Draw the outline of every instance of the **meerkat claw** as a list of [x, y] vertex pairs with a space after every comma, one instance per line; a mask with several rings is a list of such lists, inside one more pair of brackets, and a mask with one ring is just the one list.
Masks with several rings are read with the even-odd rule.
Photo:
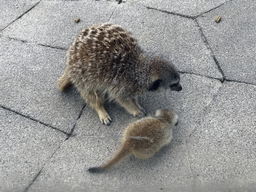
[[143, 112], [142, 110], [137, 114], [136, 113], [135, 117], [142, 118], [146, 116], [145, 109]]
[[105, 125], [110, 125], [111, 121], [112, 121], [110, 117], [106, 117], [108, 118], [101, 119], [101, 122]]
[[142, 111], [140, 112], [144, 114], [145, 117], [147, 114], [147, 113], [145, 109], [143, 108], [139, 109]]

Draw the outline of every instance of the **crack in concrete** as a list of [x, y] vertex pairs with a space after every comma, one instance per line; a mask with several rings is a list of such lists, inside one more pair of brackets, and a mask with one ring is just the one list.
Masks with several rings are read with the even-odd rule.
[[194, 19], [193, 20], [197, 18], [198, 17], [202, 16], [202, 15], [210, 12], [218, 8], [231, 1], [233, 1], [231, 0], [229, 1], [227, 1], [209, 10], [203, 12], [197, 15], [193, 16], [183, 14], [169, 11], [165, 10], [159, 9], [156, 8], [143, 5], [141, 6], [147, 7], [145, 8], [150, 9], [158, 11], [169, 14], [182, 17], [190, 19]]
[[54, 155], [61, 147], [72, 135], [76, 125], [77, 120], [79, 120], [82, 114], [84, 107], [85, 109], [86, 103], [81, 110], [76, 120], [76, 121], [73, 126], [70, 133], [68, 135], [66, 132], [67, 137], [62, 143], [61, 142], [59, 146], [52, 154], [45, 162], [45, 163], [40, 170], [36, 175], [29, 185], [28, 186], [24, 191], [25, 192], [29, 191], [28, 190], [33, 184], [40, 175], [42, 171], [50, 160]]
[[[18, 39], [17, 38], [5, 37], [7, 38], [10, 40], [21, 41], [19, 42], [26, 43], [30, 43], [26, 40]], [[4, 37], [6, 36], [2, 36]]]
[[10, 40], [18, 41], [24, 43], [28, 43], [37, 45], [50, 48], [55, 49], [67, 51], [69, 49], [62, 47], [54, 46], [38, 43], [36, 43], [32, 41], [29, 41], [21, 39], [11, 37], [3, 36], [4, 37], [9, 39]]
[[236, 80], [226, 79], [226, 82], [231, 82], [238, 83], [242, 83], [243, 84], [256, 86], [256, 84], [252, 83], [250, 83], [242, 81]]
[[197, 73], [191, 72], [181, 71], [177, 71], [181, 74], [189, 74], [198, 76], [203, 77], [205, 77], [211, 79], [217, 80], [221, 82], [222, 83], [223, 83], [222, 78], [213, 77], [205, 75], [204, 75]]
[[189, 173], [190, 173], [192, 178], [193, 178], [193, 182], [191, 187], [192, 191], [198, 191], [197, 188], [197, 183], [199, 182], [201, 185], [201, 181], [198, 178], [199, 174], [197, 173], [195, 172], [197, 171], [192, 171], [192, 167], [190, 161], [190, 152], [188, 148], [188, 143], [186, 138], [184, 145], [185, 145], [186, 155], [187, 164]]
[[[199, 119], [202, 120], [203, 120], [205, 116], [209, 113], [210, 106], [214, 101], [215, 103], [215, 100], [218, 95], [218, 94], [223, 86], [221, 86], [220, 86], [218, 90], [217, 90], [215, 94], [212, 95], [212, 98], [210, 102], [204, 107], [199, 115], [199, 117], [202, 113], [202, 118]], [[229, 80], [225, 80], [226, 83], [232, 82], [244, 84], [256, 86], [256, 84], [247, 83], [245, 82], [233, 81]], [[194, 126], [196, 127], [192, 130], [190, 132], [188, 136], [189, 139], [194, 133], [197, 129], [198, 126]], [[201, 122], [196, 121], [195, 125], [196, 124], [200, 124]], [[223, 85], [224, 81], [222, 84]], [[187, 138], [186, 141], [187, 143]]]
[[205, 44], [208, 50], [209, 50], [212, 57], [215, 63], [216, 64], [219, 71], [223, 77], [222, 81], [223, 83], [226, 79], [225, 75], [220, 65], [213, 52], [211, 47], [210, 46], [206, 37], [204, 34], [202, 29], [197, 20], [198, 19], [194, 19], [195, 22], [197, 27], [198, 27], [200, 33], [203, 41]]
[[[158, 11], [165, 13], [174, 15], [189, 19], [191, 19], [195, 21], [197, 27], [198, 27], [201, 37], [207, 48], [210, 52], [211, 56], [216, 64], [218, 69], [222, 76], [221, 82], [223, 83], [226, 79], [225, 75], [216, 57], [213, 52], [212, 48], [211, 48], [205, 35], [204, 34], [202, 29], [197, 20], [197, 16], [198, 17], [209, 12], [214, 10], [222, 6], [228, 2], [230, 1], [228, 1], [226, 2], [221, 4], [209, 10], [199, 14], [200, 15], [192, 16], [186, 15], [178, 13], [168, 11], [159, 9], [146, 6], [144, 6], [148, 9], [150, 9]], [[210, 76], [209, 78], [211, 78]]]
[[155, 8], [147, 6], [143, 6], [146, 7], [148, 9], [154, 10], [169, 14], [182, 17], [190, 19], [194, 19], [198, 16], [191, 16], [178, 13], [168, 11]]
[[196, 18], [203, 15], [204, 14], [208, 13], [222, 6], [228, 2], [230, 1], [227, 1], [223, 3], [207, 11], [203, 12], [196, 16]]
[[177, 71], [181, 74], [189, 74], [198, 76], [203, 77], [209, 78], [210, 79], [219, 80], [221, 83], [228, 82], [241, 83], [249, 85], [256, 85], [256, 84], [243, 81], [236, 80], [226, 79], [225, 80], [218, 78], [213, 77], [205, 75], [202, 75], [198, 73], [191, 72], [181, 71]]
[[[30, 120], [34, 121], [43, 125], [49, 127], [53, 129], [61, 132], [65, 134], [68, 137], [61, 143], [60, 143], [59, 147], [55, 150], [51, 156], [47, 159], [45, 163], [39, 171], [35, 176], [33, 179], [25, 189], [24, 192], [27, 192], [28, 190], [39, 176], [47, 163], [53, 156], [61, 146], [67, 139], [70, 135], [71, 133], [69, 134], [50, 125], [43, 122], [39, 121], [35, 119], [25, 115], [13, 110], [8, 108], [1, 105], [0, 106], [0, 107], [4, 109], [9, 111], [26, 118]], [[80, 117], [81, 113], [79, 116]], [[71, 131], [72, 133], [72, 130]]]
[[[222, 84], [218, 89], [215, 94], [212, 95], [212, 99], [211, 100], [201, 111], [199, 115], [200, 117], [202, 114], [202, 119], [201, 117], [199, 122], [198, 120], [194, 123], [197, 124], [201, 124], [201, 122], [200, 121], [204, 119], [204, 117], [208, 114], [209, 110], [208, 112], [209, 107], [215, 99], [223, 86], [222, 87], [223, 83], [222, 82]], [[186, 142], [188, 142], [188, 140], [193, 134], [196, 130], [197, 130], [198, 126], [195, 126], [194, 129], [191, 130], [189, 134], [187, 140], [186, 138]]]
[[106, 21], [109, 22], [113, 15], [116, 9], [118, 4], [120, 4], [119, 2], [115, 7], [108, 20]]
[[[196, 132], [199, 126], [195, 126], [194, 128], [195, 129], [191, 130], [188, 136], [185, 140], [185, 147], [187, 151], [187, 161], [190, 173], [191, 173], [194, 180], [195, 181], [199, 181], [201, 184], [201, 182], [198, 178], [199, 174], [197, 173], [193, 173], [191, 167], [191, 165], [189, 159], [190, 154], [188, 148], [188, 141], [192, 135]], [[202, 114], [202, 117], [199, 119], [200, 120], [195, 122], [195, 125], [197, 124], [201, 124], [201, 120], [202, 122], [204, 118], [209, 112], [209, 110], [211, 105], [214, 101], [220, 91], [223, 86], [221, 86], [220, 86], [216, 92], [216, 93], [212, 95], [212, 98], [210, 102], [202, 109], [200, 114]], [[222, 85], [223, 85], [224, 82], [222, 82]], [[192, 186], [195, 187], [196, 190], [196, 186]]]
[[63, 50], [67, 51], [68, 49], [61, 47], [48, 45], [42, 44], [40, 43], [36, 44], [44, 47], [47, 47], [55, 49]]
[[42, 170], [40, 170], [36, 175], [32, 181], [28, 186], [28, 187], [25, 188], [24, 192], [27, 192], [30, 187], [39, 176], [40, 175]]
[[67, 141], [70, 137], [74, 136], [73, 133], [76, 126], [77, 122], [80, 118], [85, 107], [86, 107], [86, 103], [82, 108], [76, 120], [76, 121], [73, 126], [69, 134], [68, 135], [68, 136], [65, 141]]
[[49, 127], [62, 133], [63, 133], [68, 136], [70, 134], [66, 132], [59, 129], [48, 124], [33, 118], [29, 116], [28, 116], [16, 111], [4, 106], [0, 105], [0, 107], [4, 109], [14, 113], [21, 116], [33, 121], [41, 124], [45, 126]]
[[186, 159], [187, 157], [187, 162], [189, 170], [190, 173], [193, 178], [195, 179], [195, 176], [192, 171], [191, 166], [189, 159], [189, 153], [190, 155], [187, 145], [187, 141], [186, 139], [184, 146], [185, 144], [185, 148], [187, 152]]
[[39, 176], [44, 168], [50, 160], [54, 155], [61, 147], [70, 137], [72, 137], [74, 129], [75, 129], [76, 124], [77, 120], [79, 120], [82, 114], [84, 107], [85, 109], [86, 103], [81, 110], [76, 120], [76, 121], [73, 126], [70, 133], [68, 135], [66, 132], [67, 137], [62, 143], [61, 142], [59, 146], [46, 161], [45, 163], [37, 174], [32, 181], [24, 191], [25, 192], [29, 191], [28, 190], [33, 184]]
[[41, 0], [38, 2], [30, 8], [15, 19], [5, 27], [1, 30], [3, 30], [10, 26], [12, 24], [16, 21], [23, 17], [23, 16], [29, 12], [39, 4], [42, 0]]
[[49, 155], [51, 156], [47, 159], [46, 160], [44, 164], [34, 178], [28, 186], [24, 191], [25, 192], [27, 192], [29, 189], [40, 175], [43, 170], [49, 161], [60, 148], [65, 142], [67, 139], [66, 139], [61, 143], [60, 144], [58, 148], [57, 146], [57, 149], [51, 154], [53, 155]]

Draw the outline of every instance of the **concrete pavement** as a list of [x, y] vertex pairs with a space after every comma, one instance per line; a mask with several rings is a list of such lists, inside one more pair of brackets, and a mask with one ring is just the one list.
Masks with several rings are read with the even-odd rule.
[[[78, 0], [74, 1], [58, 0], [19, 0], [11, 1], [3, 0], [0, 9], [0, 158], [0, 191], [154, 191], [256, 191], [256, 39], [256, 3], [251, 0], [218, 0], [214, 1], [200, 0], [163, 0], [159, 1], [149, 0], [124, 0], [119, 4], [114, 0]], [[183, 90], [179, 92], [147, 93], [139, 98], [141, 105], [150, 115], [160, 108], [170, 108], [179, 115], [179, 124], [174, 130], [173, 141], [150, 159], [140, 160], [130, 157], [108, 172], [101, 174], [91, 174], [86, 172], [87, 168], [104, 163], [114, 154], [120, 143], [120, 138], [125, 127], [136, 119], [115, 103], [107, 103], [106, 108], [113, 120], [109, 127], [101, 124], [96, 113], [88, 107], [74, 88], [64, 93], [60, 93], [57, 88], [57, 81], [65, 67], [66, 51], [80, 30], [90, 25], [105, 22], [118, 24], [133, 33], [144, 50], [156, 54], [162, 54], [176, 65], [180, 72]], [[220, 24], [214, 21], [217, 16], [221, 17]], [[73, 22], [77, 18], [81, 18], [79, 23]]]

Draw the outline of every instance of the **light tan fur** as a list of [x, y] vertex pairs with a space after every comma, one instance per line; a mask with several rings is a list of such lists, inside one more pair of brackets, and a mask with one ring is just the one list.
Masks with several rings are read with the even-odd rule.
[[141, 119], [131, 124], [125, 129], [122, 140], [120, 149], [118, 151], [107, 163], [99, 167], [93, 167], [87, 170], [92, 173], [97, 173], [102, 172], [110, 168], [115, 165], [126, 157], [130, 155], [134, 155], [135, 157], [140, 159], [144, 159], [152, 157], [155, 153], [170, 142], [172, 138], [172, 129], [178, 122], [178, 116], [171, 111], [166, 109], [157, 110], [155, 116], [147, 117]]
[[107, 93], [108, 99], [116, 101], [128, 111], [132, 115], [141, 117], [144, 116], [144, 112], [137, 100], [137, 96], [149, 91], [154, 91], [163, 88], [170, 88], [173, 90], [180, 91], [181, 87], [179, 83], [180, 77], [174, 65], [168, 61], [159, 56], [153, 57], [144, 54], [137, 43], [137, 40], [132, 37], [130, 33], [126, 31], [119, 26], [110, 24], [103, 24], [99, 25], [94, 25], [82, 30], [69, 49], [67, 53], [67, 57], [66, 68], [63, 74], [58, 81], [58, 88], [62, 92], [72, 84], [77, 88], [81, 95], [90, 106], [97, 111], [100, 119], [104, 124], [109, 124], [111, 119], [104, 107], [104, 98]]

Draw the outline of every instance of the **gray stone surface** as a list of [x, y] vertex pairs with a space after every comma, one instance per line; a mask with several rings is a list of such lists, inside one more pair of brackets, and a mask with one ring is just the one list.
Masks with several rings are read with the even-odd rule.
[[127, 2], [134, 2], [139, 3], [147, 7], [153, 8], [161, 10], [170, 12], [175, 14], [179, 14], [187, 16], [197, 16], [203, 13], [211, 10], [217, 7], [222, 5], [224, 3], [230, 1], [228, 0], [170, 0], [157, 0], [159, 1], [151, 0], [127, 0]]
[[22, 191], [27, 188], [34, 178], [52, 155], [66, 138], [67, 136], [60, 132], [47, 127], [37, 122], [33, 121], [9, 111], [5, 110], [0, 107], [0, 147], [0, 178], [1, 182], [0, 187], [0, 191], [6, 192], [9, 191], [11, 192], [16, 191]]
[[177, 129], [174, 129], [174, 140], [181, 142], [185, 142], [187, 138], [193, 129], [196, 122], [200, 120], [204, 109], [212, 102], [213, 96], [217, 93], [219, 89], [222, 85], [220, 81], [198, 76], [197, 75], [183, 74], [181, 77], [181, 84], [184, 89], [180, 92], [170, 91], [159, 93], [153, 93], [149, 92], [142, 96], [140, 100], [141, 105], [145, 108], [146, 111], [152, 114], [159, 108], [166, 108], [171, 109], [178, 114], [179, 118], [179, 125]]
[[203, 41], [198, 28], [197, 27], [195, 21], [177, 16], [172, 15], [153, 10], [150, 10], [142, 6], [135, 4], [124, 4], [117, 5], [117, 7], [110, 20], [111, 23], [119, 24], [128, 30], [132, 32], [135, 37], [139, 40], [139, 44], [147, 51], [157, 54], [162, 54], [172, 61], [176, 65], [179, 70], [216, 78], [222, 78], [221, 74], [218, 70], [216, 65]]
[[[254, 1], [247, 1], [237, 0], [228, 3], [213, 11], [203, 15], [197, 19], [198, 21], [218, 61], [227, 79], [256, 84], [256, 38], [255, 39], [256, 24], [255, 20], [256, 16], [256, 5]], [[222, 18], [220, 23], [215, 23], [214, 21], [218, 14]]]
[[[63, 188], [66, 191], [117, 191], [126, 191], [132, 188], [149, 188], [159, 186], [159, 188], [168, 183], [174, 187], [178, 186], [182, 187], [186, 187], [190, 181], [191, 177], [188, 169], [187, 160], [183, 158], [187, 152], [183, 144], [179, 143], [173, 143], [158, 153], [157, 153], [155, 157], [144, 161], [138, 160], [133, 157], [128, 158], [110, 172], [94, 175], [87, 172], [86, 169], [91, 166], [98, 165], [109, 159], [110, 157], [117, 148], [118, 139], [106, 138], [88, 137], [83, 134], [69, 139], [58, 151], [50, 161], [30, 188], [29, 191], [61, 191]], [[113, 132], [115, 130], [109, 130]]]
[[256, 179], [256, 139], [256, 86], [229, 82], [223, 84], [223, 85], [211, 104], [207, 108], [204, 115], [195, 127], [195, 129], [188, 140], [187, 145], [189, 153], [190, 164], [191, 170], [200, 182], [201, 184], [212, 183], [230, 183], [231, 186], [239, 188], [247, 186], [254, 183], [254, 187], [256, 187], [255, 183]]
[[[162, 150], [153, 158], [144, 161], [138, 160], [133, 157], [128, 158], [110, 171], [99, 175], [93, 175], [85, 171], [91, 166], [99, 165], [109, 159], [117, 149], [120, 143], [120, 135], [124, 128], [119, 126], [121, 121], [126, 119], [126, 114], [120, 112], [119, 121], [109, 127], [101, 125], [97, 121], [89, 123], [87, 115], [92, 113], [84, 113], [76, 128], [76, 135], [65, 142], [44, 169], [31, 187], [29, 191], [53, 191], [63, 189], [70, 191], [80, 191], [84, 190], [93, 191], [105, 191], [112, 190], [129, 189], [129, 186], [143, 187], [153, 186], [156, 184], [170, 183], [181, 186], [186, 186], [190, 179], [190, 175], [187, 164], [187, 159], [182, 158], [187, 154], [186, 149], [182, 143], [178, 142], [173, 142], [168, 146]], [[119, 113], [116, 109], [114, 113]], [[86, 122], [89, 126], [84, 126]], [[168, 169], [170, 171], [164, 171]]]
[[13, 1], [5, 0], [1, 0], [0, 13], [0, 30], [2, 30], [9, 25], [23, 14], [34, 6], [35, 4], [39, 2], [39, 0], [25, 1], [27, 0], [11, 0]]
[[[77, 1], [53, 0], [29, 1], [10, 1], [1, 1], [0, 14], [0, 134], [0, 191], [148, 191], [207, 191], [211, 192], [234, 191], [256, 191], [255, 158], [256, 154], [255, 131], [256, 124], [255, 41], [255, 2], [248, 0], [217, 0], [149, 1], [125, 0], [120, 5], [114, 0], [81, 0]], [[124, 127], [137, 118], [131, 116], [121, 107], [113, 103], [107, 103], [106, 108], [113, 120], [111, 126], [102, 126], [96, 113], [87, 106], [82, 110], [85, 103], [74, 88], [65, 93], [60, 93], [57, 88], [57, 81], [64, 69], [66, 50], [82, 28], [94, 24], [108, 21], [119, 24], [133, 33], [145, 50], [155, 54], [162, 54], [173, 62], [181, 72], [181, 83], [184, 89], [180, 92], [147, 93], [138, 99], [148, 114], [153, 114], [158, 108], [171, 108], [179, 115], [179, 124], [174, 130], [172, 142], [156, 154], [153, 158], [140, 161], [131, 156], [107, 173], [95, 175], [86, 172], [88, 167], [100, 165], [108, 160], [117, 150]], [[218, 62], [228, 81], [220, 82], [222, 76], [217, 67]], [[222, 19], [218, 25], [213, 21], [219, 14]], [[78, 23], [73, 22], [78, 16], [82, 20]], [[65, 133], [69, 133], [74, 129], [70, 137]], [[217, 62], [213, 61], [213, 53]], [[148, 10], [147, 6], [154, 8]], [[3, 27], [8, 26], [2, 31]]]
[[67, 93], [60, 93], [57, 87], [57, 82], [65, 68], [65, 51], [36, 45], [29, 43], [25, 43], [13, 40], [9, 40], [8, 38], [0, 38], [0, 61], [1, 65], [0, 76], [0, 105], [13, 110], [62, 130], [66, 132], [70, 132], [83, 107], [84, 102], [76, 91], [70, 91]]
[[[36, 7], [16, 22], [4, 30], [3, 34], [12, 38], [26, 40], [31, 41], [42, 44], [56, 47], [60, 47], [68, 49], [73, 40], [79, 33], [82, 29], [88, 26], [93, 24], [107, 22], [109, 19], [117, 3], [109, 2], [101, 2], [90, 0], [82, 2], [78, 1], [43, 1], [39, 3]], [[80, 18], [80, 23], [75, 23], [74, 21], [76, 18]]]
[[[64, 143], [60, 150], [53, 158], [51, 162], [47, 165], [33, 185], [30, 191], [35, 191], [52, 190], [55, 186], [56, 180], [59, 186], [67, 186], [67, 190], [76, 189], [84, 189], [89, 185], [92, 191], [103, 191], [96, 185], [103, 185], [110, 189], [118, 189], [125, 188], [125, 186], [134, 185], [136, 189], [140, 187], [144, 188], [149, 185], [158, 189], [164, 186], [173, 186], [174, 188], [189, 187], [192, 185], [193, 177], [189, 166], [188, 152], [186, 148], [186, 139], [191, 131], [192, 123], [196, 123], [202, 112], [210, 103], [213, 97], [222, 85], [219, 81], [192, 75], [182, 75], [183, 92], [150, 93], [140, 98], [140, 102], [145, 109], [150, 114], [155, 113], [155, 110], [161, 108], [172, 108], [180, 117], [180, 122], [174, 131], [174, 138], [172, 143], [156, 154], [153, 158], [146, 160], [138, 160], [133, 157], [126, 159], [112, 170], [105, 174], [94, 176], [85, 171], [91, 166], [99, 165], [109, 159], [115, 152], [119, 146], [121, 136], [125, 127], [131, 122], [135, 121], [137, 118], [130, 116], [124, 109], [117, 105], [112, 103], [107, 103], [106, 108], [113, 120], [111, 126], [105, 126], [100, 123], [96, 113], [88, 107], [84, 108], [81, 118], [77, 122], [74, 132], [74, 136]], [[75, 179], [80, 177], [80, 180]]]

